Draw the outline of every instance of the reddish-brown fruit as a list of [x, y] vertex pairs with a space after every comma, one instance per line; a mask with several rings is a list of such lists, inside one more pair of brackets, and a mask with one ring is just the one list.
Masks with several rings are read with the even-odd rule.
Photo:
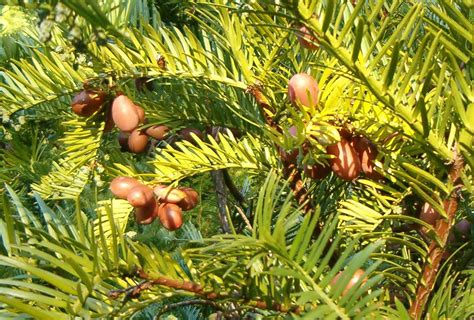
[[135, 217], [137, 224], [141, 224], [143, 225], [152, 223], [155, 219], [157, 215], [158, 206], [156, 202], [156, 201], [153, 200], [149, 205], [142, 207], [137, 207], [135, 210]]
[[305, 73], [300, 73], [292, 76], [288, 84], [288, 93], [290, 101], [294, 105], [298, 102], [302, 105], [308, 107], [317, 107], [318, 103], [319, 86], [315, 79], [309, 75]]
[[302, 26], [298, 29], [300, 30], [297, 32], [297, 37], [298, 41], [302, 47], [307, 49], [312, 50], [318, 49], [319, 45], [318, 46], [319, 41], [312, 35], [310, 33], [306, 27], [307, 26]]
[[285, 149], [279, 148], [279, 153], [281, 158], [283, 162], [288, 163], [295, 163], [299, 154], [299, 150], [297, 149], [287, 151], [283, 150]]
[[112, 117], [115, 124], [119, 129], [126, 132], [130, 132], [134, 130], [140, 124], [140, 119], [135, 105], [127, 96], [123, 95], [118, 95], [114, 100], [112, 104]]
[[167, 126], [163, 125], [154, 125], [156, 126], [152, 126], [145, 129], [145, 133], [149, 136], [157, 140], [163, 140], [169, 131], [169, 129]]
[[[357, 269], [353, 275], [349, 282], [344, 289], [342, 293], [343, 296], [347, 294], [350, 289], [359, 282], [365, 283], [368, 279], [366, 278], [361, 279], [365, 272], [363, 269]], [[336, 285], [343, 273], [341, 270], [334, 278], [331, 282], [331, 286], [332, 286]]]
[[112, 117], [111, 108], [111, 104], [107, 109], [105, 115], [105, 123], [103, 131], [106, 133], [112, 131], [112, 130], [115, 126], [115, 124]]
[[319, 164], [316, 164], [312, 165], [305, 165], [304, 170], [305, 175], [315, 180], [324, 179], [331, 171], [331, 167], [328, 165]]
[[185, 128], [181, 130], [180, 129], [179, 133], [183, 139], [192, 143], [195, 143], [195, 140], [192, 134], [196, 135], [200, 140], [203, 140], [204, 136], [202, 132], [198, 129], [194, 128]]
[[423, 221], [433, 226], [435, 226], [437, 220], [441, 219], [441, 215], [428, 203], [426, 202], [423, 206], [421, 210], [419, 218]]
[[162, 225], [167, 229], [171, 231], [174, 231], [178, 229], [182, 226], [183, 222], [182, 209], [178, 205], [170, 203], [164, 203], [159, 206], [158, 211], [158, 216]]
[[133, 178], [129, 177], [120, 176], [115, 178], [114, 178], [110, 184], [110, 189], [113, 194], [117, 197], [121, 199], [127, 199], [127, 197], [130, 191], [131, 190], [135, 187], [141, 185], [141, 183], [137, 180]]
[[151, 205], [151, 203], [155, 201], [154, 198], [153, 191], [150, 187], [141, 184], [134, 187], [128, 192], [127, 199], [130, 204], [134, 207], [143, 207]]
[[327, 153], [335, 156], [330, 161], [331, 168], [336, 175], [343, 179], [347, 181], [351, 181], [357, 178], [361, 170], [361, 164], [357, 154], [354, 149], [347, 140], [342, 139], [342, 140], [335, 144], [327, 147]]
[[199, 202], [199, 195], [197, 191], [192, 188], [188, 187], [183, 187], [179, 189], [184, 192], [186, 196], [177, 204], [185, 211], [187, 211], [192, 209], [196, 207]]
[[147, 149], [149, 140], [148, 136], [141, 130], [136, 129], [132, 132], [128, 138], [128, 143], [127, 145], [130, 152], [137, 153], [141, 153], [145, 151]]
[[186, 198], [186, 194], [184, 191], [164, 185], [158, 185], [154, 187], [153, 191], [154, 193], [161, 202], [162, 202], [177, 204], [184, 200]]
[[343, 139], [348, 140], [348, 141], [352, 140], [353, 137], [353, 133], [349, 130], [346, 128], [342, 128], [339, 130], [339, 134], [342, 140]]
[[88, 89], [89, 90], [84, 90], [78, 93], [73, 99], [71, 103], [72, 111], [79, 116], [88, 117], [95, 113], [105, 101], [106, 95], [103, 91], [94, 90]]
[[128, 141], [130, 134], [122, 131], [121, 130], [118, 136], [118, 140], [119, 144], [121, 147], [121, 151], [124, 152], [128, 152], [130, 151], [128, 145]]
[[144, 109], [137, 105], [135, 105], [136, 111], [139, 118], [139, 122], [142, 123], [144, 123], [145, 119], [145, 113]]
[[462, 219], [454, 225], [454, 230], [460, 240], [464, 240], [468, 238], [471, 230], [471, 223], [466, 219]]
[[376, 159], [378, 152], [376, 145], [371, 142], [370, 140], [365, 137], [361, 136], [356, 136], [351, 138], [351, 145], [357, 153], [364, 173], [368, 178], [375, 180], [379, 180], [384, 177], [374, 170], [375, 166], [373, 161]]

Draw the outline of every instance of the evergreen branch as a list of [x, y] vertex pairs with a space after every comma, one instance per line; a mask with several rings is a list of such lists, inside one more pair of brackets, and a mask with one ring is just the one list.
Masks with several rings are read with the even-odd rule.
[[215, 171], [211, 171], [211, 176], [213, 180], [215, 190], [217, 198], [217, 203], [219, 215], [220, 224], [224, 233], [231, 233], [232, 231], [230, 227], [229, 215], [228, 214], [227, 198], [225, 184], [224, 179], [223, 170], [217, 170]]
[[[176, 280], [162, 276], [157, 278], [151, 278], [145, 271], [140, 269], [137, 273], [138, 278], [145, 279], [138, 284], [124, 289], [114, 290], [109, 291], [107, 295], [112, 299], [116, 299], [121, 295], [125, 294], [123, 301], [127, 301], [138, 297], [142, 291], [148, 290], [155, 286], [161, 286], [176, 290], [182, 290], [203, 297], [208, 301], [224, 299], [228, 299], [230, 297], [226, 294], [204, 291], [206, 290], [196, 282]], [[258, 300], [236, 299], [238, 301], [243, 304], [247, 305], [251, 308], [256, 308], [277, 311], [283, 313], [294, 313], [299, 314], [302, 310], [301, 306], [292, 305], [288, 306], [277, 302], [272, 302], [269, 304], [265, 301]]]
[[154, 179], [161, 183], [176, 181], [188, 176], [215, 170], [230, 168], [242, 168], [257, 173], [266, 171], [274, 165], [275, 159], [267, 157], [271, 152], [262, 142], [250, 136], [248, 136], [238, 141], [234, 137], [224, 135], [219, 132], [219, 143], [212, 136], [208, 135], [209, 143], [204, 142], [200, 140], [196, 140], [196, 146], [187, 141], [175, 143], [175, 150], [170, 146], [156, 153], [155, 159], [149, 161], [155, 171], [153, 175]]
[[242, 205], [245, 201], [245, 199], [234, 183], [227, 169], [223, 169], [222, 171], [225, 184], [231, 194], [240, 205]]
[[[443, 218], [436, 221], [435, 230], [436, 235], [441, 240], [432, 239], [430, 243], [428, 252], [421, 273], [421, 279], [419, 280], [416, 292], [416, 296], [413, 300], [409, 311], [412, 318], [416, 319], [420, 319], [433, 288], [443, 256], [446, 251], [448, 238], [455, 216], [458, 205], [459, 194], [455, 188], [448, 198], [444, 202], [444, 209], [447, 219]], [[462, 157], [458, 155], [455, 159], [449, 174], [449, 182], [452, 184], [458, 180], [463, 168], [463, 161]]]

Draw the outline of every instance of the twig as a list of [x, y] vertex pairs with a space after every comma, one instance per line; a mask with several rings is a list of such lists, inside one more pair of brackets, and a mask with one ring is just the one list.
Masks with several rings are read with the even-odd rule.
[[253, 228], [245, 214], [239, 206], [236, 206], [237, 211], [240, 215], [244, 221], [246, 225], [250, 231], [253, 231]]
[[224, 175], [222, 170], [211, 171], [211, 175], [216, 190], [217, 202], [219, 214], [220, 223], [224, 233], [231, 233], [231, 230], [227, 213], [228, 208], [227, 205], [227, 196], [225, 192], [226, 188], [224, 180]]
[[[441, 219], [437, 221], [434, 229], [437, 235], [441, 240], [439, 244], [435, 238], [431, 240], [428, 251], [422, 271], [420, 280], [417, 287], [416, 296], [413, 300], [409, 311], [410, 315], [413, 319], [421, 319], [424, 309], [434, 285], [441, 262], [447, 246], [447, 241], [451, 226], [454, 219], [458, 203], [458, 194], [457, 189], [454, 189], [449, 198], [444, 201], [444, 209], [447, 215], [447, 219]], [[463, 159], [457, 154], [449, 174], [449, 179], [451, 183], [457, 182], [461, 174], [463, 167]]]
[[236, 200], [240, 205], [243, 205], [245, 201], [245, 198], [237, 188], [234, 183], [227, 169], [222, 170], [225, 183], [230, 193]]
[[[125, 289], [115, 290], [109, 291], [107, 295], [112, 299], [116, 299], [120, 296], [125, 293], [124, 301], [138, 297], [142, 291], [149, 289], [155, 285], [163, 286], [177, 290], [181, 290], [193, 293], [204, 298], [205, 299], [197, 299], [194, 301], [209, 301], [204, 303], [210, 305], [216, 304], [211, 300], [223, 299], [227, 299], [230, 297], [226, 294], [211, 292], [206, 292], [202, 286], [197, 283], [189, 281], [172, 279], [165, 277], [151, 278], [144, 270], [140, 269], [136, 272], [138, 277], [144, 280], [138, 284]], [[287, 313], [292, 312], [298, 314], [302, 311], [301, 307], [297, 305], [284, 305], [277, 302], [272, 302], [271, 304], [267, 304], [267, 302], [259, 300], [240, 300], [241, 304], [247, 305], [251, 308], [256, 308], [277, 311], [283, 313]]]

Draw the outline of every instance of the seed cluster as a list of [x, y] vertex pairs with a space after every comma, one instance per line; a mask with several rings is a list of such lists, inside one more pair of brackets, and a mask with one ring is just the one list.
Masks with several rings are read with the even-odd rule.
[[126, 200], [135, 208], [135, 219], [138, 224], [151, 224], [157, 217], [164, 228], [173, 231], [179, 229], [183, 223], [183, 216], [182, 212], [190, 210], [197, 206], [199, 199], [198, 193], [193, 189], [188, 187], [174, 188], [170, 186], [162, 185], [158, 185], [152, 188], [131, 177], [120, 176], [112, 180], [110, 187], [111, 192], [118, 198]]

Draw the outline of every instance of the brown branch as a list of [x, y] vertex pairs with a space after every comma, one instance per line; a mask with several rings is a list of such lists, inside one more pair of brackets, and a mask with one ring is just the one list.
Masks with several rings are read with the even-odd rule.
[[231, 233], [231, 229], [229, 223], [227, 212], [228, 209], [227, 204], [226, 185], [225, 187], [224, 176], [222, 170], [214, 170], [216, 171], [211, 171], [211, 175], [216, 191], [217, 202], [218, 206], [220, 223], [224, 233]]
[[[137, 298], [143, 290], [147, 290], [157, 285], [177, 290], [181, 290], [193, 293], [208, 300], [198, 300], [201, 301], [210, 301], [205, 304], [213, 304], [212, 300], [225, 299], [229, 299], [229, 295], [225, 294], [212, 292], [206, 292], [202, 286], [194, 282], [183, 280], [176, 280], [165, 277], [151, 278], [144, 270], [140, 269], [136, 272], [138, 277], [144, 280], [136, 285], [128, 288], [117, 290], [110, 290], [107, 295], [112, 299], [116, 299], [123, 294], [125, 294], [123, 301], [125, 302], [130, 299]], [[287, 313], [292, 312], [298, 314], [302, 311], [301, 307], [296, 305], [291, 305], [289, 306], [275, 302], [268, 304], [264, 301], [258, 300], [243, 300], [239, 299], [241, 303], [249, 306], [249, 308], [256, 308], [277, 311], [283, 313]]]
[[[431, 292], [433, 288], [442, 259], [447, 247], [447, 242], [452, 223], [454, 220], [458, 202], [458, 194], [456, 188], [444, 202], [444, 209], [447, 215], [447, 219], [441, 219], [437, 221], [434, 229], [436, 234], [440, 238], [440, 242], [436, 241], [436, 239], [432, 239], [429, 246], [428, 254], [423, 267], [420, 281], [419, 281], [416, 292], [416, 296], [413, 300], [409, 310], [410, 316], [414, 319], [421, 319], [422, 314]], [[449, 179], [451, 183], [455, 183], [459, 179], [463, 166], [463, 162], [462, 158], [456, 155], [455, 159], [449, 174]]]
[[227, 169], [223, 169], [222, 171], [223, 173], [224, 181], [230, 193], [236, 200], [240, 205], [243, 205], [245, 201], [244, 197], [235, 185]]

